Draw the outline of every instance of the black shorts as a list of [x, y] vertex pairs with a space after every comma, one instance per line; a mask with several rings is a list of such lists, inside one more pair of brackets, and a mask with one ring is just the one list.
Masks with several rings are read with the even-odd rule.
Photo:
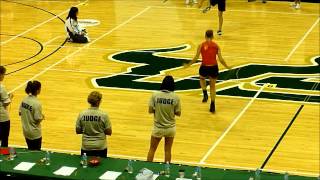
[[214, 5], [218, 4], [218, 10], [221, 11], [225, 11], [226, 1], [227, 0], [210, 0], [211, 7], [212, 6], [216, 6]]
[[219, 70], [217, 65], [213, 66], [200, 66], [199, 70], [199, 74], [204, 77], [208, 77], [208, 76], [212, 78], [217, 78], [219, 74]]
[[42, 138], [41, 136], [39, 139], [30, 140], [30, 139], [25, 138], [28, 148], [28, 150], [39, 150], [39, 151], [41, 150]]
[[85, 150], [81, 149], [81, 155], [83, 155], [83, 153], [86, 153], [87, 156], [95, 156], [102, 157], [106, 158], [107, 156], [107, 150], [108, 152], [107, 148], [103, 150]]

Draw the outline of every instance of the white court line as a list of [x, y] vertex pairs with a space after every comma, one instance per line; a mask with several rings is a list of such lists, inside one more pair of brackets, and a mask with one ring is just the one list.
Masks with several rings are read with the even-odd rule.
[[[227, 58], [244, 59], [248, 59], [265, 60], [269, 60], [273, 61], [275, 60], [279, 60], [279, 58], [271, 58], [253, 57], [236, 56], [232, 56], [224, 55], [222, 56]], [[115, 51], [126, 51], [143, 52], [149, 52], [151, 51], [135, 50], [134, 49], [132, 50], [114, 49], [112, 48], [90, 48], [90, 47], [86, 49], [97, 50]], [[191, 56], [190, 59], [191, 60], [194, 55], [194, 53], [190, 53], [172, 52], [161, 52], [161, 54], [169, 54], [186, 55]], [[72, 46], [68, 46], [52, 45], [47, 45], [50, 46], [57, 46], [63, 48], [80, 48], [78, 47]], [[155, 53], [159, 54], [159, 52], [157, 52]], [[168, 56], [166, 55], [161, 55], [164, 56]], [[156, 49], [157, 47], [153, 48]]]
[[265, 86], [264, 84], [255, 95], [245, 107], [238, 115], [233, 121], [231, 125], [227, 128], [219, 138], [212, 146], [202, 159], [200, 161], [201, 164], [205, 164], [204, 163], [209, 156], [215, 148], [216, 148], [226, 135], [238, 121], [246, 111], [251, 105], [258, 96], [263, 90]]
[[55, 40], [61, 37], [64, 37], [60, 35], [58, 36], [57, 36], [48, 41], [43, 44], [43, 46], [46, 46]]
[[[183, 161], [177, 160], [172, 160], [172, 163], [176, 164], [191, 165], [196, 166], [203, 165], [207, 167], [216, 168], [228, 169], [239, 170], [249, 170], [253, 171], [257, 169], [257, 168], [252, 167], [236, 166], [229, 165], [215, 164], [206, 163], [202, 164], [198, 162]], [[295, 171], [288, 171], [269, 169], [263, 169], [263, 172], [283, 173], [287, 172], [292, 175], [298, 175], [305, 176], [318, 177], [319, 175], [320, 174]], [[108, 157], [137, 160], [146, 161], [146, 157], [141, 157], [124, 155], [112, 154], [108, 154]], [[47, 151], [66, 153], [80, 155], [80, 151], [59, 149], [49, 148], [42, 148], [42, 151]], [[27, 148], [26, 146], [16, 145], [10, 145], [10, 146], [18, 148]], [[163, 162], [163, 159], [155, 158], [155, 162]]]
[[315, 22], [304, 35], [300, 40], [294, 47], [285, 59], [284, 61], [288, 62], [291, 57], [293, 54], [297, 49], [303, 42], [306, 38], [311, 32], [315, 26], [319, 23], [320, 18], [318, 18]]
[[133, 16], [124, 22], [112, 29], [100, 36], [98, 38], [83, 46], [77, 50], [63, 58], [50, 66], [46, 68], [37, 74], [35, 75], [31, 78], [18, 86], [9, 92], [10, 93], [11, 93], [25, 85], [27, 82], [32, 80], [38, 77], [55, 66], [59, 64], [69, 58], [78, 53], [82, 50], [86, 48], [97, 41], [113, 32], [114, 31], [120, 28], [128, 23], [132, 20], [139, 16], [151, 8], [151, 7], [148, 6], [148, 7], [144, 9], [137, 14]]
[[[252, 13], [261, 13], [276, 14], [293, 15], [298, 15], [313, 16], [317, 16], [320, 14], [306, 13], [297, 13], [283, 12], [269, 11], [265, 11], [249, 10], [243, 10], [231, 9], [227, 11], [241, 12]], [[154, 8], [171, 9], [184, 9], [199, 10], [200, 13], [203, 14], [202, 12], [202, 8], [200, 9], [201, 8], [185, 7], [177, 7], [169, 6], [171, 7], [167, 6], [150, 6]]]
[[[46, 23], [51, 21], [51, 20], [55, 19], [60, 16], [64, 14], [69, 11], [69, 9], [65, 11], [45, 21], [32, 27], [25, 31], [5, 41], [1, 42], [0, 46], [1, 44], [1, 46], [17, 38], [18, 37], [23, 35], [40, 26]], [[83, 4], [87, 2], [89, 0], [85, 0], [87, 1], [80, 3], [74, 6], [78, 6]]]

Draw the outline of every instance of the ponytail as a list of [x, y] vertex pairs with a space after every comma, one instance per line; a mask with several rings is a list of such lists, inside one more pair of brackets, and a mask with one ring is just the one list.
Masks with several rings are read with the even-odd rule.
[[42, 89], [41, 88], [41, 83], [38, 81], [29, 81], [27, 84], [25, 91], [27, 94], [37, 95], [38, 90]]

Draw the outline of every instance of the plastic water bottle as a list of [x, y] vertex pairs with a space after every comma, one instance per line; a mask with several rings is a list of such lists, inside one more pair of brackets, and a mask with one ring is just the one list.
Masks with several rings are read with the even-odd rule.
[[197, 167], [196, 170], [196, 175], [197, 173], [196, 178], [197, 180], [201, 180], [201, 175], [202, 177], [201, 171], [201, 167]]
[[289, 180], [289, 174], [286, 172], [284, 175], [284, 180]]
[[83, 168], [87, 168], [87, 164], [88, 164], [87, 160], [87, 156], [86, 153], [83, 153], [82, 158], [82, 164]]
[[255, 180], [260, 180], [261, 170], [258, 168], [255, 172]]
[[165, 164], [165, 175], [166, 177], [170, 177], [170, 164], [171, 163], [167, 162]]
[[50, 165], [50, 152], [48, 151], [46, 151], [45, 158], [45, 165]]
[[132, 174], [133, 172], [133, 164], [132, 160], [128, 160], [127, 170], [129, 174]]
[[9, 158], [10, 160], [14, 160], [15, 154], [15, 152], [13, 147], [9, 147]]

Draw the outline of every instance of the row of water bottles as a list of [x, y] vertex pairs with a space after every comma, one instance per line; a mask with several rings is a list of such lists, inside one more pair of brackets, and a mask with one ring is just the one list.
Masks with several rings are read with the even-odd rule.
[[[196, 167], [192, 175], [194, 179], [199, 180], [201, 180], [202, 175], [201, 171], [201, 167]], [[165, 164], [165, 175], [166, 177], [170, 177], [170, 164], [171, 163], [167, 162]], [[179, 178], [184, 178], [184, 170], [179, 170]]]
[[[258, 168], [259, 169], [256, 169], [254, 176], [255, 177], [250, 176], [249, 180], [261, 180], [261, 174], [262, 170]], [[286, 171], [283, 177], [283, 180], [289, 180], [289, 175]]]
[[[164, 165], [164, 169], [163, 173], [159, 173], [162, 174], [167, 177], [170, 177], [171, 173], [170, 168], [170, 163], [168, 162], [167, 161]], [[192, 176], [197, 180], [201, 180], [201, 169], [200, 167], [196, 167], [194, 172]], [[130, 174], [134, 173], [133, 172], [133, 162], [132, 160], [128, 160], [128, 164], [126, 168], [126, 171]], [[179, 176], [180, 178], [184, 178], [184, 170], [179, 170]]]

